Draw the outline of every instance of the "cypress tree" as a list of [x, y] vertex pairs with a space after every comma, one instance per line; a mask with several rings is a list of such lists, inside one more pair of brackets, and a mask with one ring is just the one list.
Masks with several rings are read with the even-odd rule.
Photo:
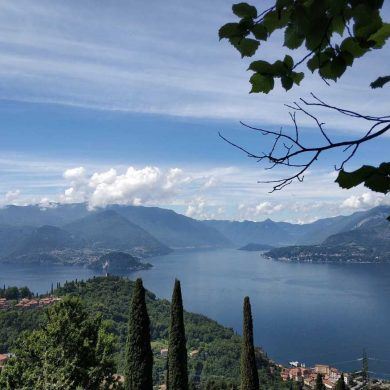
[[153, 378], [152, 374], [153, 364], [153, 356], [150, 341], [150, 322], [147, 310], [145, 298], [145, 291], [141, 279], [136, 279], [131, 302], [127, 342], [126, 347], [126, 365], [125, 372], [126, 376], [125, 385], [125, 390], [153, 390]]
[[315, 390], [324, 390], [325, 388], [324, 384], [323, 383], [323, 378], [321, 374], [319, 372], [317, 375], [316, 381]]
[[175, 280], [174, 288], [172, 297], [171, 308], [171, 317], [169, 337], [168, 356], [167, 390], [188, 390], [187, 354], [185, 333], [183, 313], [183, 307], [180, 283], [178, 280]]
[[249, 297], [244, 297], [243, 314], [243, 338], [241, 354], [241, 390], [259, 390], [259, 384], [258, 371], [257, 371], [255, 355], [253, 339], [253, 324], [251, 311], [251, 307]]
[[346, 390], [347, 388], [346, 383], [345, 385], [344, 377], [343, 373], [342, 373], [340, 378], [338, 380], [336, 384], [335, 390]]

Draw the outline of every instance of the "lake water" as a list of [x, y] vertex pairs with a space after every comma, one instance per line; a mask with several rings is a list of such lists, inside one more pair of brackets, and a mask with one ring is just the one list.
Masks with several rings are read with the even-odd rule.
[[[390, 264], [346, 264], [342, 265], [328, 264], [292, 264], [266, 260], [258, 253], [229, 250], [177, 252], [169, 255], [147, 260], [155, 266], [150, 270], [138, 272], [130, 277], [142, 276], [146, 287], [162, 298], [170, 298], [174, 277], [180, 278], [182, 284], [184, 304], [187, 310], [204, 314], [240, 332], [241, 328], [242, 300], [247, 294], [251, 298], [256, 343], [264, 348], [270, 357], [281, 363], [297, 360], [310, 365], [317, 363], [332, 364], [344, 370], [358, 370], [361, 365], [360, 359], [364, 347], [370, 357], [369, 366], [376, 376], [390, 377], [390, 339], [389, 335], [390, 317]], [[52, 282], [89, 278], [94, 272], [83, 268], [63, 267], [37, 268], [0, 265], [0, 285], [27, 285], [36, 292], [47, 292]]]

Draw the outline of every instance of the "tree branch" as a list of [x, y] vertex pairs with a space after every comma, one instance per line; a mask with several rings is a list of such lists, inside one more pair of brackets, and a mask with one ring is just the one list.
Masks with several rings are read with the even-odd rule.
[[[341, 148], [344, 153], [350, 151], [348, 155], [339, 165], [335, 165], [335, 170], [342, 170], [347, 163], [354, 157], [360, 145], [380, 136], [390, 130], [390, 116], [374, 116], [361, 114], [357, 112], [334, 106], [326, 103], [317, 97], [312, 93], [313, 101], [307, 101], [300, 98], [301, 104], [294, 102], [293, 105], [285, 105], [293, 110], [289, 114], [294, 126], [295, 135], [294, 137], [284, 132], [282, 128], [278, 132], [276, 131], [251, 126], [241, 121], [242, 125], [265, 136], [270, 136], [274, 138], [270, 152], [263, 152], [259, 155], [251, 152], [247, 149], [231, 141], [219, 133], [220, 137], [229, 144], [245, 153], [249, 158], [254, 158], [259, 162], [267, 161], [270, 165], [264, 169], [268, 170], [278, 166], [285, 166], [295, 168], [300, 168], [297, 172], [285, 178], [267, 181], [260, 181], [260, 183], [269, 183], [274, 184], [271, 192], [278, 191], [295, 181], [303, 182], [305, 172], [317, 161], [321, 154], [329, 150]], [[305, 108], [303, 108], [302, 104], [307, 107], [316, 106], [336, 111], [340, 114], [350, 117], [358, 118], [370, 122], [374, 122], [365, 134], [361, 137], [339, 142], [333, 142], [326, 132], [324, 127], [325, 123], [319, 121], [319, 119]], [[314, 146], [306, 146], [299, 140], [300, 132], [296, 117], [296, 112], [300, 112], [314, 121], [326, 143], [322, 145]]]

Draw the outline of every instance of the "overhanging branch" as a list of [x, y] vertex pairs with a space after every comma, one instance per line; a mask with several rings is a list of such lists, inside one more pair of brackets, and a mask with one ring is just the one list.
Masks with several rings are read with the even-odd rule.
[[[311, 94], [313, 101], [307, 101], [303, 99], [290, 105], [285, 105], [294, 111], [289, 113], [294, 126], [295, 136], [284, 133], [282, 127], [278, 132], [271, 130], [251, 126], [241, 121], [242, 125], [265, 136], [270, 136], [274, 138], [271, 149], [267, 152], [263, 152], [259, 155], [250, 151], [246, 148], [235, 143], [225, 137], [219, 132], [219, 136], [229, 144], [245, 153], [248, 157], [256, 159], [259, 162], [267, 161], [270, 165], [264, 169], [272, 169], [278, 166], [285, 166], [293, 168], [299, 168], [295, 173], [285, 178], [259, 182], [273, 184], [272, 192], [280, 190], [295, 181], [303, 181], [306, 172], [324, 152], [336, 149], [342, 148], [343, 152], [348, 154], [338, 165], [334, 165], [336, 170], [342, 170], [347, 162], [351, 160], [356, 153], [360, 145], [380, 136], [390, 130], [390, 116], [377, 116], [365, 115], [360, 113], [335, 106], [326, 103], [313, 94]], [[340, 114], [350, 117], [361, 119], [371, 123], [374, 122], [363, 136], [345, 141], [339, 142], [334, 142], [327, 133], [324, 127], [325, 123], [322, 122], [305, 107], [316, 106], [336, 111]], [[321, 135], [326, 144], [315, 146], [305, 146], [300, 139], [300, 132], [296, 117], [297, 112], [300, 112], [314, 121]]]

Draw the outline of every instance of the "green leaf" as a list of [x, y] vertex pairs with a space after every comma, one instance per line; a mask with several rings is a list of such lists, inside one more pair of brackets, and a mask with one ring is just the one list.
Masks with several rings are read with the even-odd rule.
[[383, 47], [387, 40], [390, 36], [390, 23], [383, 23], [382, 27], [375, 33], [370, 36], [369, 39], [375, 42], [375, 46], [374, 47], [378, 49]]
[[346, 51], [342, 51], [341, 53], [340, 51], [340, 55], [343, 59], [347, 66], [352, 66], [354, 59], [353, 55]]
[[301, 81], [302, 81], [304, 77], [304, 73], [302, 72], [292, 72], [292, 78], [295, 84], [299, 85]]
[[379, 167], [375, 167], [367, 165], [365, 165], [358, 169], [352, 172], [345, 172], [344, 170], [340, 171], [336, 181], [341, 188], [349, 189], [363, 183], [368, 188], [376, 192], [387, 194], [390, 190], [390, 162], [385, 163], [384, 161]]
[[290, 49], [295, 49], [301, 46], [304, 40], [304, 36], [300, 34], [299, 33], [296, 27], [296, 25], [291, 23], [287, 27], [285, 31], [284, 38], [284, 46], [285, 46]]
[[249, 5], [248, 3], [242, 2], [243, 3], [233, 4], [232, 9], [233, 13], [239, 17], [244, 18], [251, 18], [253, 19], [257, 17], [257, 11], [256, 7]]
[[357, 40], [351, 37], [347, 37], [349, 38], [344, 39], [340, 47], [341, 51], [346, 51], [350, 53], [353, 57], [358, 58], [364, 55], [367, 51], [367, 49], [361, 47], [357, 41]]
[[274, 80], [272, 76], [268, 75], [264, 75], [257, 73], [255, 73], [250, 79], [252, 86], [250, 93], [258, 93], [260, 92], [268, 94], [274, 87]]
[[220, 39], [227, 38], [236, 37], [240, 37], [242, 34], [241, 29], [240, 31], [239, 24], [237, 23], [227, 23], [219, 29], [219, 37]]
[[292, 69], [294, 65], [294, 62], [291, 56], [287, 55], [284, 58], [283, 62], [287, 67], [288, 69]]
[[293, 4], [293, 0], [276, 0], [276, 8], [277, 10], [281, 10], [282, 8], [287, 7]]
[[376, 88], [382, 88], [386, 83], [390, 82], [390, 75], [388, 76], [378, 77], [375, 81], [370, 84], [371, 88], [375, 89]]
[[268, 33], [266, 27], [262, 24], [256, 24], [251, 30], [256, 39], [263, 40], [267, 40], [268, 36]]
[[336, 76], [335, 78], [334, 72], [331, 65], [331, 62], [329, 61], [321, 66], [319, 69], [319, 73], [323, 78], [328, 79], [332, 79], [332, 80], [336, 81]]
[[375, 33], [382, 27], [383, 23], [378, 10], [370, 8], [367, 4], [362, 3], [353, 8], [353, 15], [355, 23], [353, 27], [354, 35], [359, 38], [368, 38]]
[[332, 20], [331, 29], [337, 33], [341, 36], [343, 36], [343, 35], [345, 28], [344, 18], [339, 14], [339, 15], [334, 16]]
[[287, 76], [282, 76], [281, 78], [281, 82], [284, 89], [287, 91], [291, 89], [293, 85], [294, 81], [291, 77]]
[[249, 57], [253, 56], [256, 52], [260, 44], [257, 40], [246, 38], [240, 39], [242, 38], [231, 38], [230, 41], [233, 46], [239, 51], [242, 57]]
[[272, 72], [271, 72], [274, 76], [281, 77], [285, 75], [287, 76], [288, 73], [290, 73], [290, 69], [285, 65], [285, 63], [279, 60], [276, 60], [272, 66]]
[[346, 68], [346, 64], [342, 56], [337, 56], [331, 61], [330, 68], [333, 75], [332, 79], [336, 79], [340, 77], [345, 72]]
[[[316, 19], [311, 20], [310, 28], [306, 36], [306, 41], [305, 45], [308, 50], [317, 50], [324, 47], [328, 46], [328, 42], [326, 38], [324, 33], [328, 26], [329, 21], [327, 17], [324, 17]], [[328, 36], [330, 35], [328, 31]]]
[[269, 11], [264, 17], [263, 23], [265, 27], [266, 27], [269, 34], [271, 34], [274, 30], [279, 29], [287, 25], [289, 18], [290, 13], [285, 11], [281, 11], [280, 13], [276, 11]]
[[314, 55], [308, 60], [307, 65], [307, 66], [312, 73], [317, 69], [319, 68], [319, 61], [318, 56]]
[[272, 72], [272, 65], [265, 61], [259, 60], [251, 63], [248, 69], [249, 70], [251, 70], [257, 73], [267, 74], [271, 74]]

